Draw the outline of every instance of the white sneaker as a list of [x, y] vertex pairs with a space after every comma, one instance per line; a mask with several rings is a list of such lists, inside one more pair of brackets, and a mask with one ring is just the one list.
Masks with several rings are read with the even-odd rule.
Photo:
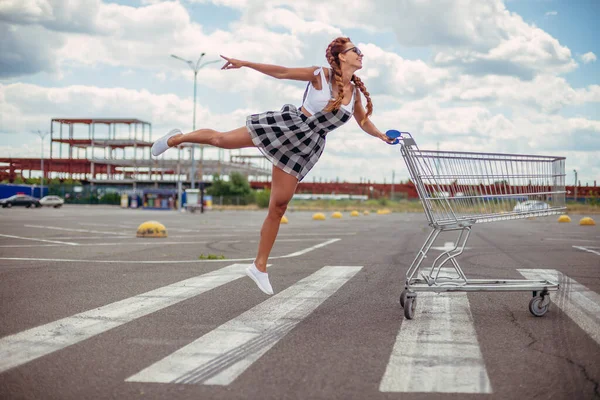
[[163, 153], [171, 147], [168, 144], [168, 139], [174, 136], [183, 133], [178, 129], [173, 129], [165, 135], [153, 143], [151, 148], [151, 152], [153, 156], [158, 156]]
[[246, 274], [256, 283], [260, 290], [269, 295], [273, 295], [273, 291], [268, 277], [268, 273], [259, 271], [253, 262], [252, 266], [246, 269]]

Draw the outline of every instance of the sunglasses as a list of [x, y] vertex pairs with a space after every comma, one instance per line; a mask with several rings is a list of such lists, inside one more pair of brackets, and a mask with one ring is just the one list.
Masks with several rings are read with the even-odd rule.
[[347, 52], [351, 51], [355, 52], [358, 56], [363, 56], [363, 54], [359, 48], [357, 47], [353, 47], [348, 49], [347, 49], [341, 52], [343, 54], [347, 53]]

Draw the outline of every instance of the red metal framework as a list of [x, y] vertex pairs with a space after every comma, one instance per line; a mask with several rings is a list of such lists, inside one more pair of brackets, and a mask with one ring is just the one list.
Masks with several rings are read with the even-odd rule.
[[[111, 167], [111, 160], [116, 159], [116, 150], [121, 149], [124, 160], [126, 151], [133, 154], [132, 167], [137, 167], [137, 159], [150, 161], [150, 153], [152, 128], [150, 123], [142, 120], [131, 118], [53, 118], [51, 124], [50, 166], [54, 155], [58, 153], [59, 164], [62, 170], [70, 175], [82, 172], [86, 177], [89, 173], [91, 179], [95, 180], [98, 174], [106, 174], [109, 181], [117, 171]], [[87, 126], [87, 135], [80, 132], [74, 133], [77, 125]], [[81, 160], [91, 160], [89, 170], [82, 165]], [[66, 165], [64, 165], [63, 150], [66, 144]], [[127, 128], [127, 135], [122, 130], [123, 126]], [[68, 132], [63, 132], [66, 126]], [[54, 125], [58, 125], [56, 131]], [[83, 150], [83, 157], [80, 155]]]
[[[0, 158], [0, 163], [9, 164], [0, 168], [0, 178], [14, 180], [17, 170], [23, 175], [27, 170], [31, 178], [31, 171], [42, 171], [44, 177], [70, 178], [93, 183], [128, 184], [139, 182], [153, 182], [151, 183], [186, 181], [190, 181], [191, 162], [180, 149], [180, 160], [151, 158], [152, 125], [148, 122], [133, 118], [55, 118], [51, 120], [50, 139], [50, 159], [44, 159], [43, 172], [40, 158]], [[200, 164], [206, 175], [221, 174], [227, 175], [234, 171], [257, 177], [270, 176], [270, 170], [256, 165], [245, 160], [225, 162], [220, 160], [203, 160]]]
[[[50, 158], [44, 160], [44, 177], [70, 178], [95, 183], [126, 184], [137, 182], [175, 182], [178, 168], [181, 168], [181, 174], [188, 177], [183, 179], [189, 182], [190, 160], [182, 160], [180, 166], [177, 160], [152, 159], [150, 154], [152, 126], [149, 122], [131, 118], [53, 118], [51, 122], [51, 135]], [[372, 198], [389, 197], [393, 192], [397, 198], [406, 197], [414, 199], [419, 197], [413, 184], [392, 184], [333, 182], [329, 183], [315, 182], [300, 182], [297, 193], [367, 195]], [[270, 188], [270, 182], [259, 180], [270, 176], [270, 166], [257, 166], [254, 160], [264, 160], [264, 156], [232, 155], [229, 162], [214, 160], [203, 160], [203, 167], [207, 176], [215, 173], [227, 175], [234, 171], [259, 178], [250, 184], [255, 189]], [[25, 171], [38, 171], [42, 171], [40, 158], [0, 158], [0, 176], [0, 180], [13, 181], [19, 174], [23, 176]], [[594, 186], [577, 186], [578, 197], [591, 197], [600, 195], [600, 190], [594, 182]], [[574, 195], [574, 187], [567, 187], [567, 197]], [[84, 125], [83, 132], [74, 128], [79, 125]], [[448, 192], [453, 193], [453, 187], [449, 186]]]

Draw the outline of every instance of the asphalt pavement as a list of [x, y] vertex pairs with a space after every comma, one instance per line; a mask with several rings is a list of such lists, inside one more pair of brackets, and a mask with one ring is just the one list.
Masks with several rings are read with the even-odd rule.
[[[535, 318], [528, 309], [532, 291], [418, 293], [414, 319], [407, 320], [398, 300], [404, 286], [405, 274], [431, 230], [422, 213], [374, 214], [352, 217], [345, 211], [341, 219], [312, 220], [313, 212], [287, 212], [288, 224], [282, 224], [268, 269], [275, 296], [265, 296], [243, 272], [254, 258], [265, 211], [208, 211], [204, 214], [67, 205], [60, 209], [0, 209], [0, 399], [407, 399], [524, 398], [585, 399], [600, 398], [600, 228], [578, 225], [581, 215], [571, 215], [572, 223], [557, 223], [557, 216], [476, 224], [459, 262], [468, 279], [548, 279], [560, 284], [559, 290], [550, 294], [551, 303], [545, 316]], [[136, 227], [148, 220], [160, 221], [168, 230], [167, 238], [136, 238]], [[423, 263], [428, 266], [457, 239], [453, 233], [442, 233]]]

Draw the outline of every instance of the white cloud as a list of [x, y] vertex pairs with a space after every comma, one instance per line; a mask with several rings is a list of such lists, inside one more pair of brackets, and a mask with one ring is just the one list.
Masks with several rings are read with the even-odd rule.
[[515, 77], [499, 76], [491, 75], [482, 77], [466, 75], [462, 75], [455, 80], [449, 81], [438, 93], [439, 98], [451, 104], [459, 102], [470, 103], [479, 103], [489, 106], [501, 107], [519, 110], [526, 108], [532, 111], [541, 111], [549, 113], [556, 113], [565, 107], [572, 105], [576, 106], [592, 102], [600, 102], [600, 85], [591, 85], [587, 88], [573, 89], [564, 78], [551, 75], [540, 75], [529, 81], [523, 81]]
[[[130, 7], [96, 0], [85, 3], [62, 0], [0, 0], [0, 78], [31, 75], [42, 71], [58, 74], [67, 66], [70, 70], [92, 66], [101, 74], [106, 65], [120, 68], [117, 73], [129, 74], [145, 68], [156, 81], [193, 77], [187, 66], [168, 57], [171, 53], [194, 60], [204, 50], [207, 60], [217, 59], [219, 54], [261, 62], [291, 66], [326, 65], [323, 52], [328, 42], [348, 29], [363, 29], [374, 35], [392, 28], [400, 46], [425, 46], [434, 53], [432, 60], [409, 60], [377, 43], [357, 42], [365, 54], [364, 67], [359, 73], [371, 94], [375, 108], [373, 119], [380, 129], [403, 129], [414, 133], [420, 147], [452, 150], [568, 154], [568, 169], [573, 165], [599, 175], [600, 165], [592, 156], [600, 150], [597, 114], [573, 118], [559, 115], [565, 108], [600, 102], [600, 84], [575, 89], [560, 75], [577, 67], [570, 50], [542, 29], [525, 23], [520, 16], [507, 11], [502, 1], [396, 0], [330, 0], [326, 2], [319, 0], [202, 0], [241, 11], [241, 18], [208, 34], [201, 24], [193, 20], [185, 6], [190, 2], [143, 0], [141, 7]], [[133, 117], [151, 121], [155, 138], [172, 127], [191, 128], [192, 99], [169, 94], [158, 95], [145, 90], [92, 86], [43, 87], [24, 83], [0, 84], [0, 131], [6, 138], [46, 126], [53, 117]], [[214, 65], [199, 71], [198, 81], [220, 94], [215, 99], [199, 93], [197, 119], [205, 126], [227, 131], [243, 125], [247, 114], [276, 109], [286, 103], [299, 104], [304, 88], [302, 83], [276, 80], [248, 69], [222, 71]], [[397, 146], [388, 146], [366, 134], [353, 121], [328, 137], [325, 155], [307, 179], [319, 176], [357, 181], [360, 176], [381, 181], [394, 168], [399, 178], [405, 169]], [[212, 109], [214, 102], [226, 103], [234, 96], [244, 106], [219, 114]], [[585, 64], [596, 60], [595, 54], [590, 52], [578, 57]]]
[[435, 56], [435, 61], [438, 66], [456, 67], [469, 74], [480, 75], [488, 74], [514, 76], [524, 79], [532, 79], [538, 74], [550, 73], [557, 74], [569, 72], [576, 68], [577, 64], [571, 57], [571, 52], [567, 47], [561, 46], [557, 40], [543, 30], [525, 24], [520, 17], [514, 17], [506, 21], [512, 24], [511, 29], [506, 31], [507, 37], [486, 51], [478, 51], [470, 49], [465, 49], [442, 51]]
[[[11, 0], [9, 5], [21, 13], [5, 11], [3, 15], [17, 15], [8, 19], [15, 23], [38, 23], [47, 28], [81, 33], [69, 35], [57, 58], [63, 62], [67, 60], [85, 64], [105, 63], [111, 65], [146, 67], [166, 64], [164, 55], [172, 52], [191, 54], [198, 52], [198, 43], [202, 43], [203, 50], [210, 54], [226, 52], [242, 57], [252, 57], [260, 61], [287, 63], [306, 59], [306, 52], [312, 52], [343, 32], [339, 28], [380, 30], [392, 27], [400, 44], [411, 46], [431, 46], [436, 52], [435, 61], [438, 66], [457, 68], [471, 74], [490, 74], [511, 75], [529, 79], [540, 73], [562, 73], [572, 71], [576, 66], [569, 49], [560, 45], [557, 40], [539, 28], [526, 24], [519, 15], [508, 13], [501, 0], [486, 2], [467, 0], [460, 2], [448, 0], [408, 1], [401, 3], [389, 0], [376, 0], [372, 2], [332, 0], [325, 2], [314, 0], [302, 0], [287, 2], [282, 0], [221, 2], [215, 0], [216, 4], [238, 8], [243, 12], [241, 20], [230, 25], [231, 31], [218, 30], [207, 36], [199, 24], [192, 22], [184, 5], [179, 2], [162, 2], [139, 7], [132, 7], [91, 1], [89, 8], [72, 6], [67, 0], [27, 0], [19, 8], [17, 0]], [[271, 28], [283, 28], [285, 32], [273, 32]], [[39, 35], [41, 45], [46, 40], [44, 35]], [[35, 8], [37, 1], [44, 6]], [[442, 7], [445, 13], [437, 12]]]
[[359, 75], [363, 76], [368, 88], [371, 93], [386, 94], [403, 98], [418, 98], [440, 86], [450, 77], [450, 73], [447, 69], [431, 67], [421, 60], [406, 60], [394, 53], [388, 52], [373, 44], [360, 44], [361, 50], [365, 53], [364, 66]]
[[558, 15], [558, 12], [556, 11], [549, 11], [545, 13], [545, 16], [554, 16]]
[[[50, 73], [59, 74], [58, 67], [63, 60], [57, 56], [57, 51], [64, 48], [67, 43], [67, 33], [75, 33], [98, 34], [105, 32], [99, 20], [99, 10], [103, 4], [98, 0], [75, 1], [63, 0], [2, 0], [0, 4], [0, 78], [28, 75], [44, 71]], [[69, 52], [76, 53], [78, 48], [68, 48]]]
[[597, 58], [595, 54], [593, 52], [589, 52], [580, 56], [581, 60], [586, 64], [593, 62], [595, 62]]
[[0, 4], [0, 20], [6, 23], [27, 25], [38, 24], [50, 30], [70, 32], [86, 32], [91, 33], [97, 31], [102, 31], [101, 26], [101, 22], [98, 18], [98, 12], [102, 4], [100, 0], [71, 1], [69, 0], [3, 0]]
[[63, 35], [58, 33], [48, 31], [42, 27], [33, 25], [29, 26], [11, 25], [0, 22], [0, 79], [5, 78], [34, 74], [43, 71], [56, 74], [58, 71], [58, 61], [56, 57], [56, 52], [63, 46], [66, 41]]
[[[502, 0], [481, 1], [477, 0], [409, 0], [401, 2], [394, 0], [353, 1], [351, 5], [345, 0], [332, 0], [325, 2], [318, 0], [301, 0], [290, 2], [279, 0], [248, 0], [236, 2], [235, 7], [244, 12], [244, 22], [254, 24], [268, 24], [270, 20], [264, 18], [265, 14], [277, 14], [282, 20], [281, 25], [286, 26], [292, 21], [303, 20], [305, 24], [315, 21], [344, 28], [359, 28], [375, 31], [393, 30], [399, 43], [406, 46], [427, 46], [437, 50], [436, 60], [442, 66], [462, 67], [467, 73], [514, 75], [529, 79], [539, 72], [563, 73], [571, 71], [578, 65], [572, 60], [570, 50], [544, 31], [523, 21], [522, 17], [507, 10]], [[286, 4], [287, 11], [282, 11], [281, 4]], [[214, 0], [215, 4], [223, 5], [222, 1]]]

